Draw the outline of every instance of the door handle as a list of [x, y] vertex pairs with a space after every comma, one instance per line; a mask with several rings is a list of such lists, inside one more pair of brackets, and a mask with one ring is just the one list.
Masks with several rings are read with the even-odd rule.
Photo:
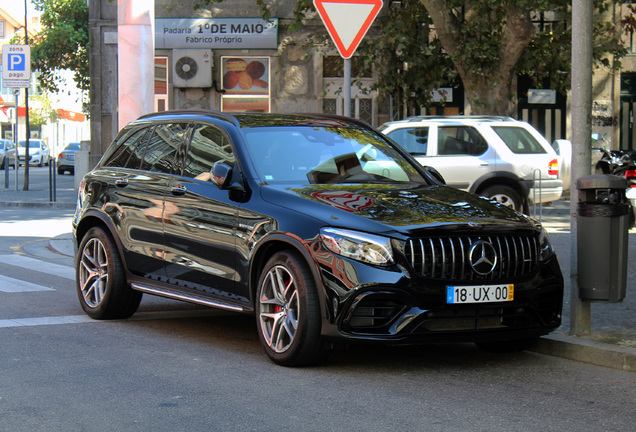
[[173, 186], [172, 186], [170, 191], [172, 195], [180, 196], [185, 194], [187, 192], [187, 188], [183, 185], [178, 184]]
[[120, 188], [122, 188], [128, 186], [128, 179], [121, 178], [116, 180], [115, 181], [115, 185]]

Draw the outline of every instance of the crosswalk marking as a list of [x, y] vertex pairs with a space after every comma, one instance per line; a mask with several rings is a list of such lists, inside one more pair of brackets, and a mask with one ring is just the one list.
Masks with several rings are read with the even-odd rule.
[[0, 263], [21, 267], [27, 269], [44, 273], [68, 279], [75, 280], [75, 271], [73, 267], [71, 267], [53, 263], [49, 263], [41, 260], [15, 254], [8, 254], [6, 255], [0, 255]]
[[34, 292], [41, 291], [54, 291], [54, 289], [24, 281], [0, 275], [0, 291], [8, 293]]
[[75, 316], [65, 316], [43, 317], [8, 319], [0, 319], [0, 328], [35, 326], [50, 325], [65, 324], [86, 323], [91, 322], [96, 323], [101, 321], [94, 320], [85, 315], [77, 315]]

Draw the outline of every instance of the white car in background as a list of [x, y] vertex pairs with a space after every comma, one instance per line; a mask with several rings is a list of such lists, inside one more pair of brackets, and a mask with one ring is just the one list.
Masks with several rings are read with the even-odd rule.
[[412, 154], [420, 164], [430, 166], [438, 170], [448, 185], [490, 198], [521, 212], [528, 213], [530, 204], [551, 202], [559, 199], [563, 192], [563, 182], [559, 177], [559, 156], [542, 135], [528, 123], [515, 120], [509, 117], [489, 116], [417, 116], [398, 121], [387, 122], [380, 126], [379, 130]]
[[[44, 141], [40, 139], [29, 139], [29, 164], [41, 166], [45, 165], [48, 166], [51, 160], [50, 150]], [[25, 162], [25, 157], [26, 153], [25, 148], [26, 144], [26, 140], [22, 140], [18, 142], [18, 154], [19, 162], [22, 166]]]

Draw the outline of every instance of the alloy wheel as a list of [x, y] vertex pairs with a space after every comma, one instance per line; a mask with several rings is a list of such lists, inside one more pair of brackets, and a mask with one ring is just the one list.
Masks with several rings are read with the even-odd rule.
[[291, 345], [297, 333], [299, 318], [299, 295], [294, 277], [286, 267], [278, 265], [271, 268], [264, 279], [260, 291], [260, 312], [259, 317], [264, 338], [266, 343], [274, 352], [279, 353], [285, 352]]
[[80, 285], [81, 292], [84, 300], [89, 307], [94, 308], [100, 305], [104, 298], [108, 282], [108, 274], [109, 264], [107, 255], [104, 246], [100, 240], [96, 238], [91, 238], [85, 245], [82, 251], [79, 273]]

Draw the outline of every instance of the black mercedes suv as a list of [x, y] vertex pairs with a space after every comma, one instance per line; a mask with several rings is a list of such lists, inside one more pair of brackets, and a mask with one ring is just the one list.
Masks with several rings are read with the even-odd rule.
[[294, 366], [320, 362], [337, 343], [374, 342], [386, 344], [471, 341], [490, 349], [519, 350], [561, 325], [563, 278], [547, 234], [537, 222], [493, 201], [445, 186], [436, 170], [420, 166], [409, 154], [369, 126], [353, 119], [319, 114], [228, 114], [205, 110], [166, 112], [146, 115], [123, 128], [94, 170], [86, 175], [80, 187], [73, 227], [77, 247], [76, 272], [78, 299], [87, 314], [96, 319], [119, 319], [131, 316], [138, 308], [143, 292], [254, 315], [259, 336], [268, 356], [278, 364]]

